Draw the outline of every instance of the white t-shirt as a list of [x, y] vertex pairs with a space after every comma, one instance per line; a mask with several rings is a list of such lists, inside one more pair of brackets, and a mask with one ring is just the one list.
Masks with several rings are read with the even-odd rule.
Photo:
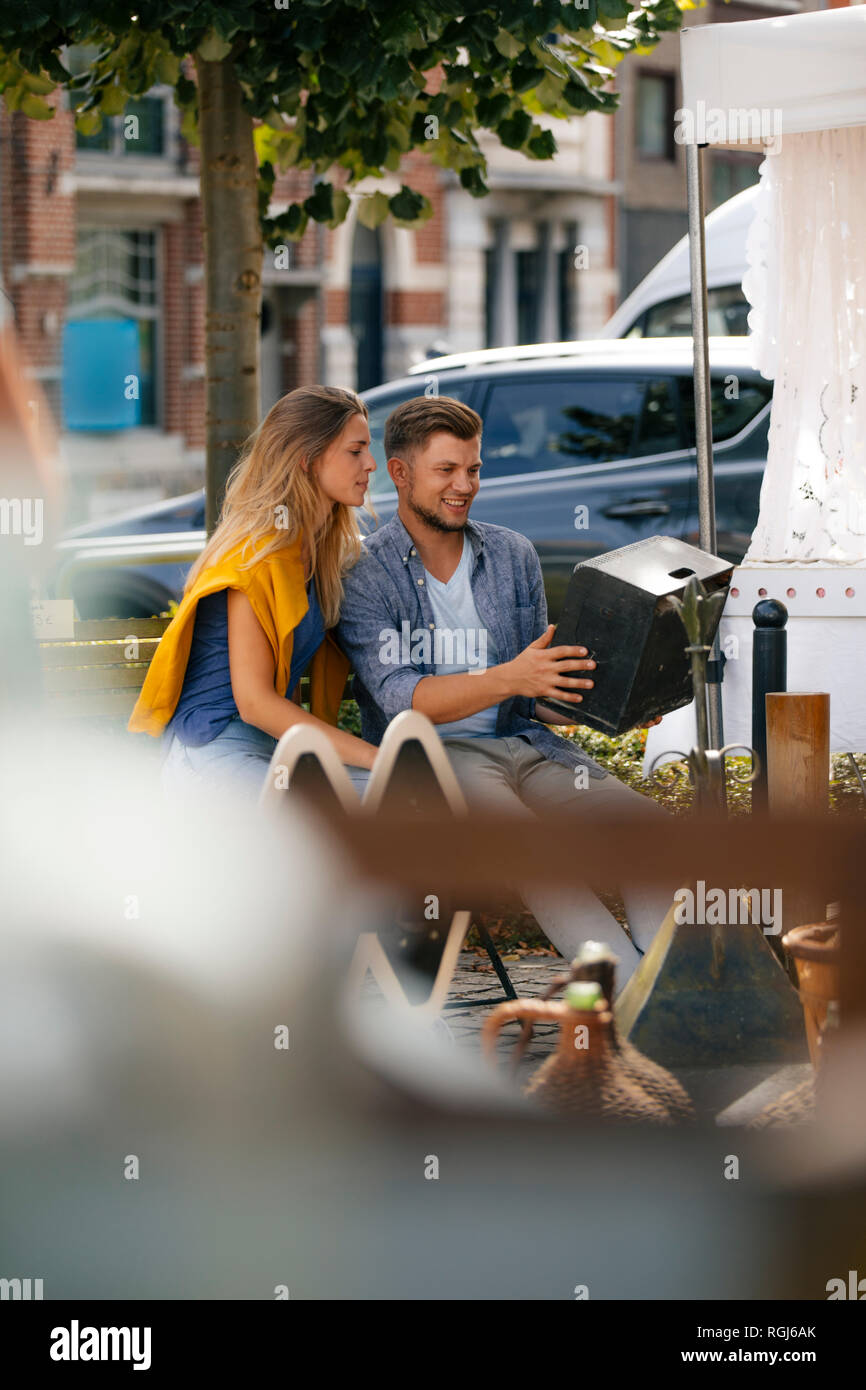
[[[432, 639], [432, 658], [435, 676], [480, 671], [497, 664], [498, 655], [492, 635], [479, 618], [471, 588], [473, 553], [468, 536], [464, 533], [463, 552], [457, 568], [449, 581], [445, 584], [425, 570], [426, 582], [435, 624]], [[461, 720], [436, 725], [440, 738], [494, 737], [499, 705], [494, 705]]]

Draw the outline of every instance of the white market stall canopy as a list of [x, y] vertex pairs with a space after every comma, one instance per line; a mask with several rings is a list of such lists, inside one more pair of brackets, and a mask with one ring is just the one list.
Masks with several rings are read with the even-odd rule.
[[[675, 114], [693, 171], [701, 146], [764, 139], [766, 152], [748, 244], [749, 270], [742, 285], [751, 304], [752, 360], [775, 383], [759, 520], [743, 565], [736, 569], [719, 639], [729, 659], [723, 685], [724, 741], [751, 743], [751, 608], [758, 597], [778, 598], [788, 607], [788, 689], [819, 689], [831, 693], [831, 745], [834, 750], [866, 751], [866, 477], [866, 5], [813, 13], [685, 29], [681, 35], [682, 109]], [[655, 756], [694, 744], [693, 709], [676, 712], [648, 733], [645, 770]], [[694, 207], [701, 204], [699, 173], [689, 186], [693, 295], [705, 286]], [[701, 341], [695, 328], [696, 387]]]
[[[687, 29], [682, 35], [683, 108], [676, 114], [683, 133], [698, 144], [764, 137], [766, 153], [747, 246], [748, 271], [742, 285], [752, 307], [750, 318], [752, 361], [775, 384], [759, 517], [744, 565], [866, 566], [866, 5], [806, 14]], [[700, 335], [696, 332], [696, 383]]]
[[[790, 134], [866, 124], [866, 5], [783, 17], [689, 28], [681, 32], [681, 67], [683, 98], [683, 143], [716, 143], [741, 140], [742, 112], [753, 109], [780, 113], [780, 132]], [[700, 128], [700, 112], [714, 117], [703, 134]]]

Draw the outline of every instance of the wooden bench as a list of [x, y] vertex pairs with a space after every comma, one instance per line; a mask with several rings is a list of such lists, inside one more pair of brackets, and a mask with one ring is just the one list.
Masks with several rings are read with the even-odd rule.
[[128, 721], [160, 639], [170, 622], [168, 617], [74, 621], [74, 637], [39, 643], [46, 714], [55, 718], [98, 718]]
[[[166, 617], [74, 621], [74, 638], [39, 642], [46, 713], [55, 718], [98, 718], [125, 722], [129, 719], [160, 639], [171, 621]], [[307, 701], [309, 696], [309, 680], [306, 676], [301, 679], [301, 699]], [[344, 700], [352, 699], [352, 677], [350, 673], [344, 693]]]

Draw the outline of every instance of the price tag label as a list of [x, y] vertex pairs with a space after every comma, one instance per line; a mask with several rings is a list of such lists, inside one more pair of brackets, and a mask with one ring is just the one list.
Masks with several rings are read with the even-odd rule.
[[31, 616], [34, 634], [39, 641], [56, 640], [74, 640], [74, 601], [70, 599], [33, 599], [31, 603]]

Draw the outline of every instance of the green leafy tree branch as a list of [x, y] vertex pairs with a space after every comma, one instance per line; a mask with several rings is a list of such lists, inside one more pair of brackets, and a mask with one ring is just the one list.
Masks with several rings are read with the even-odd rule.
[[[436, 165], [455, 171], [464, 189], [477, 198], [487, 193], [487, 163], [479, 136], [483, 130], [532, 161], [554, 157], [556, 138], [543, 120], [614, 111], [617, 99], [609, 84], [624, 56], [649, 52], [665, 31], [677, 30], [690, 0], [587, 0], [584, 6], [549, 0], [511, 0], [495, 5], [475, 0], [333, 0], [131, 0], [25, 0], [0, 10], [0, 88], [8, 108], [40, 121], [54, 118], [56, 88], [66, 91], [80, 133], [91, 134], [156, 85], [170, 85], [182, 114], [182, 131], [201, 151], [200, 172], [205, 231], [208, 527], [215, 525], [228, 471], [258, 418], [258, 335], [263, 247], [302, 237], [311, 220], [335, 228], [346, 218], [353, 193], [362, 225], [376, 228], [390, 216], [400, 226], [415, 227], [433, 214], [429, 199], [403, 180], [397, 193], [356, 188], [364, 182], [399, 175], [402, 159], [413, 151], [427, 151]], [[310, 170], [313, 190], [278, 213], [270, 207], [278, 171]], [[85, 45], [89, 61], [72, 61]]]

